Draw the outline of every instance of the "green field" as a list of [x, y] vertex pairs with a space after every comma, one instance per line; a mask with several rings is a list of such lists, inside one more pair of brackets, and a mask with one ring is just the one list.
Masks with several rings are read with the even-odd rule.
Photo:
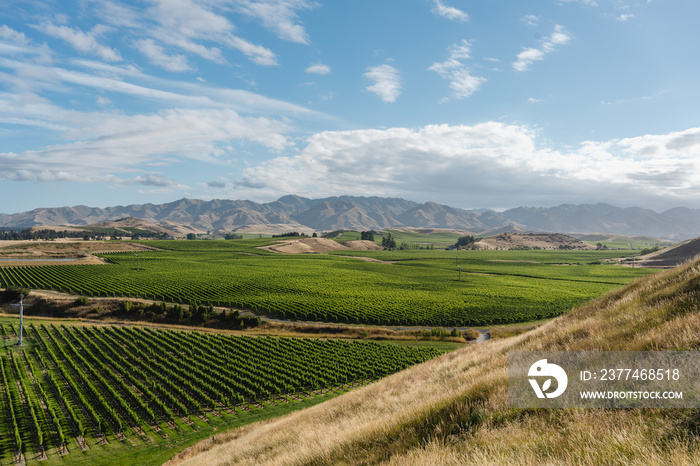
[[[0, 268], [0, 286], [16, 285], [36, 289], [51, 289], [89, 296], [140, 297], [154, 300], [187, 304], [191, 302], [246, 309], [285, 319], [385, 325], [474, 326], [528, 321], [556, 316], [582, 303], [655, 270], [626, 268], [602, 263], [603, 259], [621, 256], [622, 251], [456, 251], [432, 250], [382, 251], [343, 251], [332, 254], [289, 255], [266, 253], [255, 247], [271, 243], [269, 239], [224, 241], [145, 241], [141, 243], [162, 249], [158, 251], [104, 254], [110, 265], [61, 265], [8, 267]], [[372, 262], [347, 256], [361, 256], [376, 260]]]
[[101, 327], [25, 324], [25, 345], [17, 347], [18, 320], [3, 319], [0, 325], [0, 367], [2, 374], [0, 396], [4, 409], [0, 427], [0, 462], [10, 464], [17, 452], [23, 452], [28, 462], [45, 458], [41, 464], [112, 464], [117, 456], [125, 464], [159, 464], [188, 445], [225, 429], [306, 407], [343, 392], [360, 383], [379, 378], [439, 355], [441, 351], [427, 347], [421, 348], [366, 342], [268, 337], [250, 337], [117, 326]]

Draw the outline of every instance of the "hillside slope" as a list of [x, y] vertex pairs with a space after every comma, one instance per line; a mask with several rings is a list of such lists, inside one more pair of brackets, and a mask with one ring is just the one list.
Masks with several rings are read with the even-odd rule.
[[562, 409], [522, 410], [508, 408], [507, 355], [509, 351], [536, 350], [700, 350], [700, 259], [688, 264], [644, 278], [520, 336], [467, 347], [396, 374], [307, 410], [219, 435], [194, 447], [173, 460], [172, 464], [364, 464], [388, 461], [398, 464], [700, 464], [700, 413], [696, 410], [626, 409]]
[[639, 263], [648, 267], [674, 267], [695, 257], [700, 254], [700, 237], [691, 239], [661, 250], [639, 257]]

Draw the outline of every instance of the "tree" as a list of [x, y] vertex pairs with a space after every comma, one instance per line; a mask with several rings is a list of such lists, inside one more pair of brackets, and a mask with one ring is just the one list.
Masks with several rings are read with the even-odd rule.
[[396, 247], [396, 243], [391, 233], [387, 233], [382, 239], [382, 246], [386, 249], [395, 249]]
[[192, 233], [188, 233], [186, 236], [187, 239], [190, 240], [195, 240], [196, 238], [196, 234]]
[[461, 247], [466, 247], [472, 244], [476, 241], [475, 237], [470, 235], [466, 235], [459, 238], [458, 239], [456, 244], [455, 242], [454, 248], [457, 249]]
[[0, 303], [6, 303], [19, 302], [21, 296], [27, 297], [31, 291], [27, 288], [16, 286], [8, 286], [6, 290], [0, 293]]
[[374, 235], [372, 231], [365, 231], [361, 232], [361, 240], [374, 241]]

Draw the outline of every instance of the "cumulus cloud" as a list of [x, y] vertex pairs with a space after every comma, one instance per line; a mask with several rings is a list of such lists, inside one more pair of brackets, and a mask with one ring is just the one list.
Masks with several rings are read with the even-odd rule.
[[331, 69], [328, 65], [322, 64], [315, 64], [306, 68], [305, 72], [315, 74], [323, 75], [327, 75], [331, 73]]
[[433, 11], [434, 13], [451, 20], [462, 22], [467, 22], [469, 19], [469, 15], [466, 13], [456, 8], [445, 5], [441, 0], [434, 0], [434, 5]]
[[277, 195], [291, 192], [310, 196], [355, 193], [365, 195], [380, 195], [437, 200], [453, 205], [478, 199], [480, 205], [496, 207], [517, 203], [540, 205], [544, 202], [604, 202], [614, 198], [616, 202], [629, 204], [671, 202], [684, 199], [696, 199], [700, 192], [700, 128], [664, 135], [652, 135], [602, 142], [586, 141], [575, 151], [563, 152], [540, 147], [537, 134], [526, 127], [489, 122], [471, 126], [430, 125], [417, 129], [404, 128], [329, 132], [314, 134], [300, 154], [290, 157], [280, 157], [246, 169], [236, 185], [240, 193]]
[[482, 77], [472, 75], [468, 66], [463, 61], [470, 58], [471, 43], [463, 39], [460, 43], [454, 44], [450, 47], [450, 53], [448, 59], [442, 62], [435, 62], [429, 69], [436, 72], [441, 77], [449, 81], [453, 97], [460, 99], [468, 97], [478, 90], [487, 80]]
[[395, 101], [401, 92], [401, 83], [400, 74], [398, 70], [390, 65], [386, 64], [368, 68], [364, 76], [375, 83], [365, 88], [380, 97], [382, 101], [390, 103]]
[[549, 36], [540, 41], [540, 48], [525, 48], [517, 56], [517, 60], [512, 65], [516, 71], [526, 71], [532, 63], [543, 60], [546, 55], [556, 50], [558, 46], [568, 43], [572, 38], [568, 33], [564, 27], [560, 25], [556, 25], [553, 33]]

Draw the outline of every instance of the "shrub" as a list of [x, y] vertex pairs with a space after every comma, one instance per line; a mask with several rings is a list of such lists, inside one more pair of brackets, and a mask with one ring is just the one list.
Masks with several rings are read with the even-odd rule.
[[82, 306], [89, 305], [89, 298], [85, 296], [80, 296], [74, 301], [74, 305]]

